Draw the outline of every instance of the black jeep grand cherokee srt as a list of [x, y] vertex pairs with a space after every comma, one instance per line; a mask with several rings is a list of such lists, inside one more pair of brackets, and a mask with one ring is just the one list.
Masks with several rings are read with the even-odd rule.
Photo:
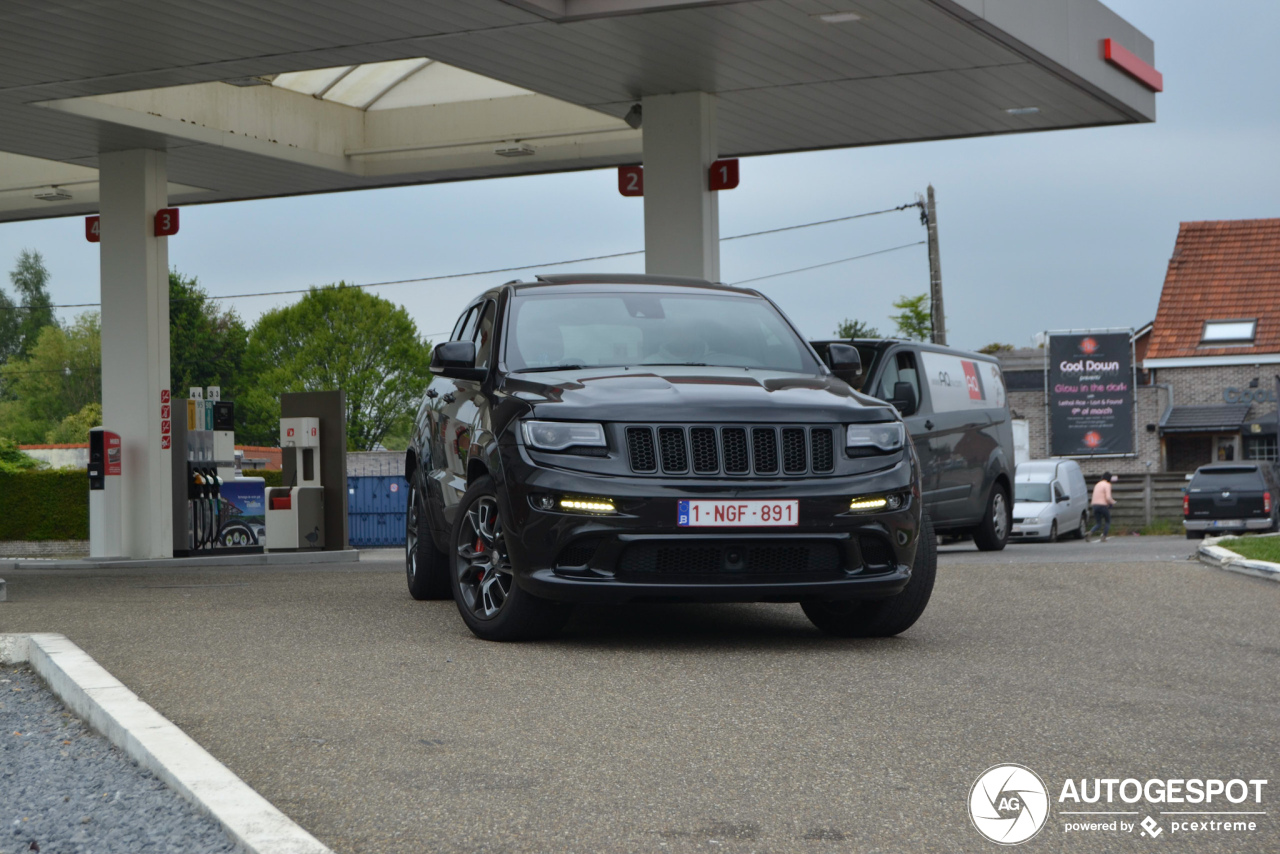
[[818, 628], [840, 636], [888, 636], [907, 630], [923, 612], [933, 587], [936, 564], [935, 538], [922, 510], [918, 461], [897, 410], [848, 386], [861, 369], [856, 349], [841, 343], [828, 347], [825, 365], [774, 304], [755, 291], [678, 278], [618, 275], [560, 275], [504, 284], [476, 298], [432, 355], [431, 371], [448, 381], [429, 388], [418, 411], [405, 472], [410, 485], [405, 566], [411, 595], [418, 599], [453, 597], [470, 631], [483, 639], [512, 640], [549, 636], [564, 626], [573, 603], [641, 601], [798, 602]]

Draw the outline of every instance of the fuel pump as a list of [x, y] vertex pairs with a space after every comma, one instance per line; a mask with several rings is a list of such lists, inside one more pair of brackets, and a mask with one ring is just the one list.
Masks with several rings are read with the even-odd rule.
[[321, 483], [320, 461], [319, 419], [314, 417], [280, 419], [280, 445], [283, 455], [293, 455], [295, 482], [279, 488], [272, 488], [267, 491], [267, 546], [271, 550], [323, 549], [325, 545], [324, 526], [324, 492]]
[[265, 541], [265, 482], [260, 478], [240, 477], [234, 450], [234, 403], [220, 400], [220, 388], [211, 386], [206, 390], [192, 387], [187, 401], [176, 401], [180, 412], [185, 405], [186, 419], [175, 419], [173, 439], [174, 535], [174, 555], [181, 556], [238, 553], [262, 553]]
[[90, 556], [96, 558], [117, 557], [121, 555], [121, 487], [122, 443], [119, 435], [100, 427], [90, 429], [90, 456], [88, 468], [90, 524]]

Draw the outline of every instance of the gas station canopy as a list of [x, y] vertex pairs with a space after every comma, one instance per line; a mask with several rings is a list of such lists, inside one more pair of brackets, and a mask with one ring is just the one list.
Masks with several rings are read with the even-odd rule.
[[623, 120], [634, 105], [651, 96], [700, 91], [714, 98], [718, 155], [733, 156], [1153, 121], [1158, 83], [1152, 41], [1096, 0], [404, 0], [198, 0], [13, 0], [0, 9], [0, 221], [91, 213], [99, 209], [98, 166], [100, 153], [146, 149], [167, 152], [167, 200], [184, 204], [641, 163], [643, 134]]
[[719, 280], [718, 188], [708, 178], [720, 157], [1154, 121], [1154, 94], [1161, 86], [1150, 40], [1095, 0], [364, 0], [8, 0], [0, 8], [0, 221], [99, 213], [86, 235], [100, 239], [103, 420], [119, 441], [119, 549], [130, 558], [157, 558], [174, 554], [173, 463], [191, 464], [193, 448], [171, 446], [168, 239], [177, 223], [172, 205], [624, 165], [643, 164], [646, 272]]

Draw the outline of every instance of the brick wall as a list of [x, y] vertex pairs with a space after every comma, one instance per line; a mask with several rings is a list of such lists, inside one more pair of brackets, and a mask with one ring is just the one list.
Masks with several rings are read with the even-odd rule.
[[89, 555], [89, 540], [47, 540], [45, 541], [0, 541], [0, 558], [83, 558]]
[[[1255, 420], [1261, 415], [1275, 411], [1274, 395], [1275, 389], [1275, 375], [1280, 372], [1280, 365], [1255, 366], [1194, 367], [1190, 368], [1167, 368], [1151, 371], [1153, 382], [1170, 384], [1174, 386], [1175, 405], [1216, 405], [1247, 402], [1239, 399], [1225, 399], [1223, 393], [1226, 388], [1233, 388], [1253, 394], [1259, 392], [1266, 400], [1253, 403], [1249, 416], [1249, 420]], [[1249, 389], [1248, 384], [1254, 379], [1258, 380], [1258, 389]]]
[[[1136, 393], [1137, 426], [1135, 436], [1137, 458], [1077, 459], [1087, 478], [1101, 474], [1105, 470], [1117, 474], [1142, 474], [1161, 471], [1161, 452], [1158, 432], [1147, 431], [1147, 425], [1157, 425], [1168, 405], [1168, 390], [1150, 386], [1138, 386]], [[1046, 399], [1044, 391], [1013, 391], [1008, 394], [1011, 411], [1028, 422], [1030, 451], [1032, 460], [1050, 456], [1047, 445]]]
[[[1257, 420], [1276, 411], [1274, 374], [1280, 373], [1280, 365], [1168, 368], [1151, 371], [1150, 385], [1139, 385], [1136, 390], [1137, 423], [1135, 436], [1137, 456], [1131, 459], [1078, 459], [1087, 477], [1094, 477], [1106, 470], [1116, 474], [1139, 474], [1189, 470], [1210, 461], [1211, 449], [1193, 459], [1184, 455], [1163, 461], [1158, 425], [1170, 403], [1168, 390], [1157, 386], [1166, 384], [1173, 386], [1173, 405], [1215, 405], [1251, 402], [1248, 420]], [[1031, 391], [1010, 391], [1008, 395], [1011, 411], [1028, 422], [1031, 458], [1036, 459], [1048, 457], [1045, 393], [1041, 390]], [[1258, 379], [1258, 387], [1250, 390], [1249, 382]], [[1235, 389], [1225, 398], [1224, 390]]]

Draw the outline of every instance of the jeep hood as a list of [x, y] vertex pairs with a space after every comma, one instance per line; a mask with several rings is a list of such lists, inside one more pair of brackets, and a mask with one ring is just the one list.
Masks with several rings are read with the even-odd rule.
[[835, 377], [754, 369], [681, 366], [637, 366], [629, 368], [597, 368], [507, 375], [503, 391], [531, 405], [534, 417], [549, 419], [622, 422], [743, 422], [835, 423], [897, 420], [897, 412], [884, 402], [856, 392]]

